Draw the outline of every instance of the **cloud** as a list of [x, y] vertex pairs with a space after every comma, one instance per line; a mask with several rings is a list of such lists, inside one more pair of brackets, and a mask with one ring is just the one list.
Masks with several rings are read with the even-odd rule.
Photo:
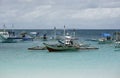
[[87, 9], [78, 11], [72, 15], [72, 18], [81, 19], [83, 19], [90, 20], [88, 19], [93, 20], [97, 20], [95, 19], [99, 20], [97, 19], [103, 19], [116, 18], [120, 18], [120, 8], [97, 8], [93, 9]]
[[[34, 26], [41, 26], [41, 28], [45, 26], [47, 26], [46, 27], [50, 25], [50, 26], [54, 25], [55, 26], [59, 26], [59, 28], [65, 24], [69, 25], [71, 28], [74, 24], [75, 25], [78, 27], [77, 25], [81, 25], [86, 26], [91, 25], [92, 28], [96, 27], [97, 25], [109, 25], [108, 24], [105, 23], [110, 19], [110, 22], [114, 21], [114, 23], [109, 23], [112, 27], [115, 22], [117, 24], [120, 24], [118, 21], [119, 19], [120, 21], [120, 1], [118, 0], [91, 0], [93, 1], [87, 0], [50, 0], [0, 0], [0, 22], [1, 20], [0, 24], [7, 23], [15, 23], [19, 26], [23, 26], [27, 28]], [[29, 25], [30, 26], [25, 26], [25, 25]], [[98, 23], [95, 23], [96, 22]]]
[[50, 13], [50, 10], [48, 9], [51, 9], [51, 5], [41, 5], [43, 6], [39, 6], [33, 9], [32, 11], [28, 12], [27, 12], [21, 16], [20, 15], [20, 19], [23, 19], [24, 21], [27, 20], [27, 21], [31, 20], [35, 20], [37, 18], [41, 18], [41, 17], [46, 15]]

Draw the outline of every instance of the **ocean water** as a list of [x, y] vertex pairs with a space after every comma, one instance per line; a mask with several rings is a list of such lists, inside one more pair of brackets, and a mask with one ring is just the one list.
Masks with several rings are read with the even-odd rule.
[[[79, 38], [80, 43], [81, 41], [91, 45], [99, 48], [98, 50], [85, 50], [62, 52], [51, 52], [51, 53], [46, 50], [42, 50], [34, 51], [27, 50], [27, 48], [39, 45], [39, 46], [43, 46], [43, 42], [49, 43], [54, 41], [44, 41], [40, 40], [34, 41], [21, 42], [15, 43], [0, 43], [0, 78], [120, 78], [120, 51], [115, 51], [114, 44], [107, 44], [101, 45], [96, 42], [84, 41], [85, 39], [90, 38], [99, 38], [101, 33], [108, 32], [108, 33], [112, 33], [116, 31], [117, 30], [76, 30], [76, 35], [79, 36], [80, 40]], [[23, 30], [26, 31], [28, 32], [33, 31], [38, 31], [42, 34], [47, 32], [48, 33], [47, 36], [52, 36], [53, 31], [52, 30]], [[22, 30], [16, 30], [16, 32], [21, 32]], [[59, 33], [62, 33], [62, 30], [58, 30]], [[68, 32], [72, 32], [72, 30], [68, 30]]]

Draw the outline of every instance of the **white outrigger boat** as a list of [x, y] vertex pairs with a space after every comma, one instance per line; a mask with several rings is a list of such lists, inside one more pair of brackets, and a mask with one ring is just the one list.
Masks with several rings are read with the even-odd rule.
[[3, 28], [0, 32], [0, 42], [5, 43], [15, 43], [19, 40], [20, 40], [22, 39], [15, 36], [15, 32], [11, 31], [10, 32], [6, 31], [5, 27], [6, 28], [5, 24], [4, 23], [3, 27], [4, 25], [4, 30]]
[[7, 32], [1, 31], [0, 34], [0, 42], [5, 43], [12, 43], [16, 42], [16, 40], [9, 36], [11, 35]]

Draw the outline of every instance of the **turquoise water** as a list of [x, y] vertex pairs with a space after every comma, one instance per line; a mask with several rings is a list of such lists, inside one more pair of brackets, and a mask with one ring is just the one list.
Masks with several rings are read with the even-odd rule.
[[10, 43], [0, 43], [0, 78], [120, 78], [120, 51], [115, 51], [114, 45], [110, 44], [100, 45], [95, 42], [91, 42], [87, 41], [86, 43], [90, 43], [93, 46], [95, 46], [99, 48], [98, 50], [82, 50], [70, 52], [54, 52], [50, 53], [46, 50], [42, 50], [34, 51], [27, 50], [27, 48], [35, 46], [40, 45], [42, 46], [43, 41], [32, 41], [28, 42]]

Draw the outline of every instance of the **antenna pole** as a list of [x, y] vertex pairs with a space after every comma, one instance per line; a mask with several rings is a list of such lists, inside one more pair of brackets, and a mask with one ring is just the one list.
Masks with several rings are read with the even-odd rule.
[[64, 37], [65, 35], [65, 24], [64, 26]]

